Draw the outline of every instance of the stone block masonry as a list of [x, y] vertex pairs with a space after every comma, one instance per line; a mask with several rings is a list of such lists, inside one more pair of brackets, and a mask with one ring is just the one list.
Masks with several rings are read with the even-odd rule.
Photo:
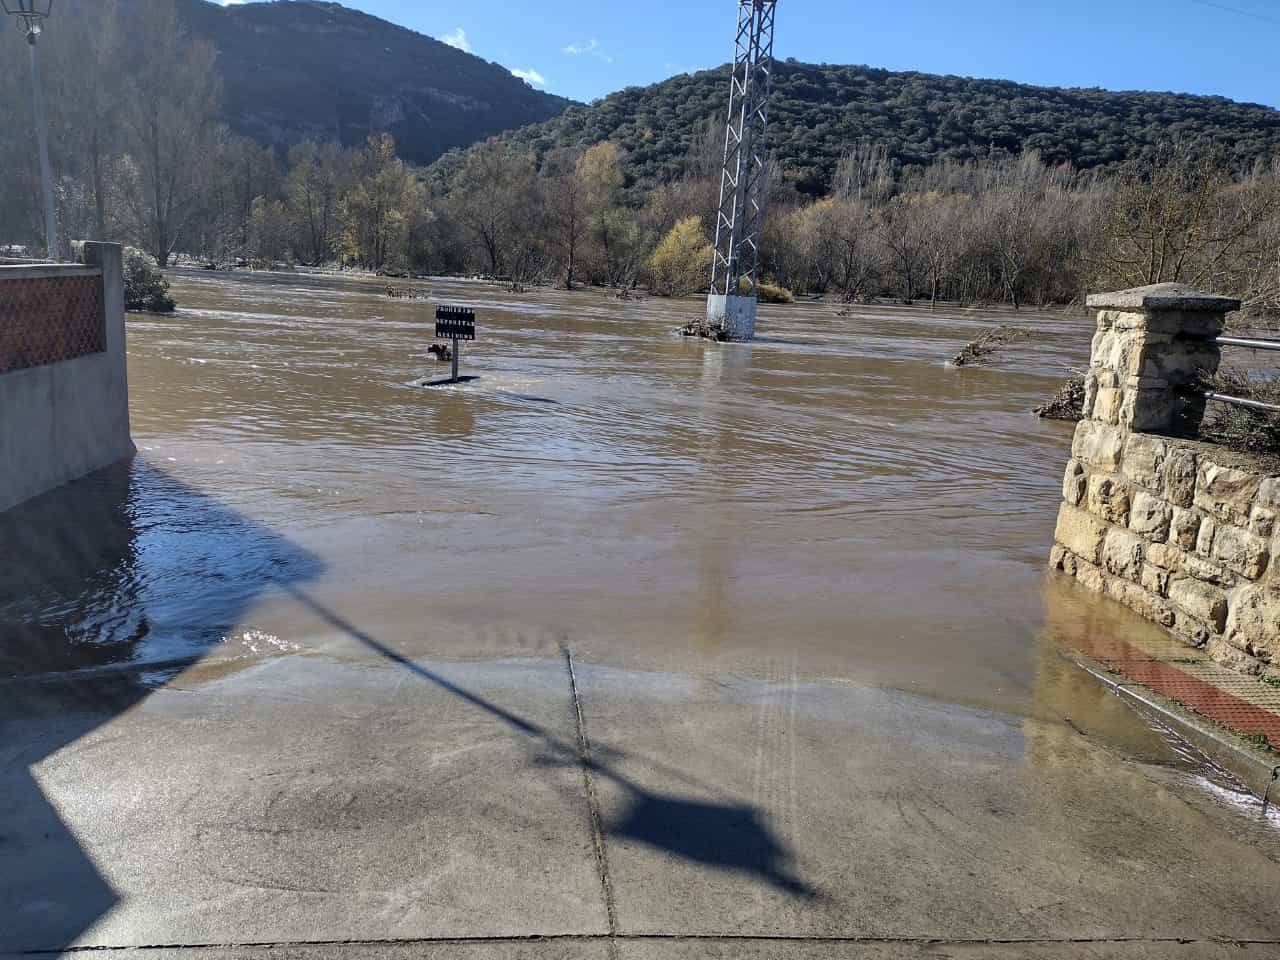
[[121, 248], [115, 244], [85, 243], [85, 264], [32, 264], [0, 265], [0, 512], [133, 454], [129, 425]]
[[1280, 674], [1280, 474], [1250, 457], [1176, 436], [1195, 432], [1204, 413], [1203, 403], [1187, 396], [1200, 374], [1216, 372], [1220, 356], [1211, 340], [1222, 332], [1226, 313], [1239, 308], [1239, 303], [1169, 284], [1089, 298], [1098, 311], [1098, 329], [1086, 382], [1085, 418], [1078, 425], [1066, 474], [1051, 566], [1159, 624], [1212, 659], [1250, 674]]

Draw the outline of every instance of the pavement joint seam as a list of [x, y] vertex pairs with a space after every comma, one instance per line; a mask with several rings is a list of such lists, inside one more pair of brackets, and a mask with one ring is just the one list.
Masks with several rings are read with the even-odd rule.
[[[607, 852], [595, 785], [593, 767], [571, 649], [567, 645], [562, 645], [568, 672], [571, 694], [576, 717], [578, 742], [583, 769], [583, 775], [590, 813], [594, 846], [610, 938], [617, 938], [616, 908], [610, 880]], [[616, 957], [616, 946], [613, 951]]]
[[374, 947], [378, 946], [588, 943], [600, 941], [682, 943], [712, 942], [748, 944], [755, 943], [778, 943], [886, 946], [986, 946], [1147, 945], [1234, 945], [1242, 947], [1280, 946], [1280, 939], [1251, 939], [1228, 937], [1147, 937], [1131, 936], [1040, 938], [953, 938], [934, 936], [838, 936], [770, 934], [545, 934], [539, 935], [408, 937], [399, 938], [256, 941], [213, 943], [132, 945], [128, 946], [90, 945], [0, 953], [0, 958], [7, 958], [115, 952], [199, 951], [320, 947]]

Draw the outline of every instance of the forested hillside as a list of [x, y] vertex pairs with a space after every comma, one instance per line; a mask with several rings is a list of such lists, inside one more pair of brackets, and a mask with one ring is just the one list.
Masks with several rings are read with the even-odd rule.
[[[494, 103], [508, 80], [499, 68], [335, 5], [303, 2], [218, 10], [200, 0], [64, 0], [64, 18], [40, 40], [57, 214], [63, 237], [119, 240], [146, 249], [162, 267], [178, 256], [213, 266], [310, 264], [416, 274], [483, 273], [512, 283], [600, 284], [626, 297], [639, 285], [670, 295], [705, 292], [719, 192], [726, 76], [714, 71], [620, 93], [552, 120], [451, 152], [423, 172], [409, 94], [388, 73], [385, 99], [376, 99], [377, 42], [395, 59], [419, 50], [468, 72]], [[1174, 279], [1240, 296], [1255, 313], [1280, 314], [1280, 113], [1266, 108], [1204, 97], [1045, 90], [1003, 83], [790, 63], [779, 65], [771, 144], [777, 154], [762, 247], [762, 277], [796, 294], [829, 295], [848, 301], [876, 298], [1055, 303], [1077, 300], [1086, 291]], [[39, 248], [43, 222], [27, 71], [0, 71], [0, 115], [10, 120], [0, 148], [8, 189], [0, 195], [0, 242]], [[192, 13], [246, 33], [217, 47], [187, 20]], [[0, 32], [0, 53], [21, 64], [25, 42], [17, 31]], [[442, 82], [421, 95], [447, 99], [465, 115], [480, 108], [461, 91], [450, 101]], [[356, 95], [361, 89], [388, 113], [369, 117]], [[256, 139], [230, 129], [223, 118], [237, 116]], [[279, 143], [314, 134], [284, 150]]]
[[[861, 66], [812, 65], [789, 61], [776, 65], [769, 138], [784, 175], [805, 196], [826, 194], [841, 154], [861, 141], [886, 145], [893, 160], [904, 166], [925, 166], [940, 160], [996, 159], [1034, 149], [1047, 162], [1069, 161], [1079, 169], [1115, 166], [1127, 159], [1152, 156], [1159, 142], [1180, 139], [1200, 149], [1216, 148], [1229, 167], [1271, 158], [1280, 146], [1280, 111], [1209, 96], [1035, 87], [1011, 82], [885, 71]], [[724, 114], [728, 68], [675, 77], [651, 87], [626, 89], [588, 106], [575, 106], [550, 121], [505, 135], [507, 143], [542, 154], [555, 147], [583, 147], [608, 139], [627, 150], [632, 174], [643, 187], [681, 175], [711, 120]], [[455, 169], [461, 158], [452, 155], [442, 162], [441, 171]]]
[[222, 116], [232, 129], [265, 145], [288, 147], [306, 140], [338, 142], [346, 146], [362, 145], [371, 132], [391, 132], [404, 159], [417, 164], [429, 163], [449, 149], [464, 146], [506, 130], [547, 119], [560, 113], [571, 102], [536, 90], [506, 69], [426, 36], [336, 3], [304, 1], [223, 6], [203, 0], [180, 0], [177, 13], [196, 37], [209, 41], [215, 49], [223, 89]]

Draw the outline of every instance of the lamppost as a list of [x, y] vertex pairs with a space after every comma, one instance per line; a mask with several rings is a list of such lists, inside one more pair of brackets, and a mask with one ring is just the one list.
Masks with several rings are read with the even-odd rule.
[[49, 259], [59, 260], [56, 216], [48, 148], [47, 123], [38, 63], [38, 39], [43, 29], [44, 20], [51, 14], [53, 0], [0, 0], [0, 4], [6, 14], [16, 17], [20, 27], [25, 30], [29, 48], [33, 90], [33, 110], [36, 128], [43, 193], [47, 252]]

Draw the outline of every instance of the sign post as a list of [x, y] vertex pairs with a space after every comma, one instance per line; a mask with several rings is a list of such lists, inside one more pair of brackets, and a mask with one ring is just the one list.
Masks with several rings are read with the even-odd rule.
[[450, 339], [452, 343], [452, 375], [449, 383], [459, 383], [459, 369], [460, 341], [475, 341], [475, 314], [472, 309], [454, 306], [439, 306], [436, 311], [436, 324], [435, 335], [437, 339]]

